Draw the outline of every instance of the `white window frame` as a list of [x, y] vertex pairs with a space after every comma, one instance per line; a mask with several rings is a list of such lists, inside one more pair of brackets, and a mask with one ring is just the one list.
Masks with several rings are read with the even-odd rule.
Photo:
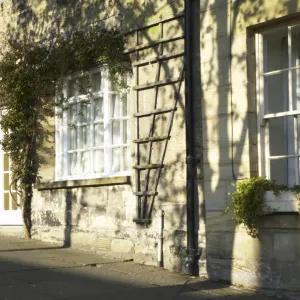
[[[13, 201], [15, 200], [20, 205], [20, 197], [15, 189], [12, 189], [11, 192], [15, 194], [15, 199], [13, 200], [9, 190], [5, 186], [4, 180], [5, 176], [9, 176], [9, 184], [11, 181], [11, 161], [8, 154], [4, 152], [0, 144], [0, 225], [22, 225], [22, 211], [19, 206], [13, 209]], [[5, 194], [8, 198], [9, 204], [8, 210], [4, 210]], [[4, 165], [4, 156], [7, 155], [8, 161], [8, 169], [5, 170]], [[0, 140], [4, 139], [3, 138], [3, 133], [0, 128]]]
[[[125, 89], [119, 92], [110, 90], [111, 83], [109, 81], [108, 72], [101, 70], [98, 68], [93, 68], [88, 72], [82, 73], [75, 76], [67, 78], [64, 89], [64, 97], [67, 98], [67, 82], [87, 75], [91, 77], [93, 73], [101, 72], [102, 89], [98, 92], [93, 92], [89, 88], [87, 95], [77, 95], [70, 97], [67, 101], [61, 114], [57, 113], [55, 123], [56, 128], [55, 133], [55, 180], [75, 180], [99, 178], [105, 178], [119, 176], [131, 176], [130, 145], [130, 120], [129, 115], [130, 109], [129, 92]], [[77, 120], [76, 126], [90, 126], [89, 145], [90, 157], [89, 161], [90, 165], [89, 174], [70, 174], [71, 163], [69, 160], [69, 154], [72, 152], [77, 153], [77, 166], [79, 161], [79, 152], [83, 152], [88, 150], [78, 148], [74, 150], [69, 150], [69, 135], [68, 131], [69, 115], [69, 111], [68, 107], [73, 104], [88, 100], [91, 107], [90, 116], [90, 122], [85, 124], [81, 123]], [[124, 117], [122, 112], [123, 104], [119, 106], [119, 116], [116, 118], [111, 117], [110, 105], [109, 100], [111, 95], [122, 95], [127, 96], [127, 116]], [[93, 151], [104, 149], [104, 172], [100, 173], [96, 173], [92, 172], [95, 163], [94, 158]], [[99, 123], [103, 123], [104, 133], [104, 141], [103, 146], [93, 146], [94, 126]], [[100, 121], [91, 120], [94, 113], [93, 101], [97, 97], [103, 97], [103, 119]], [[113, 120], [120, 121], [120, 143], [112, 145], [110, 141], [110, 137]], [[111, 172], [111, 159], [113, 148], [119, 148], [120, 152], [119, 156], [122, 171]], [[126, 147], [129, 151], [128, 170], [124, 170], [124, 161], [122, 158], [122, 152]], [[124, 125], [123, 121], [127, 121], [127, 143], [121, 143], [123, 141]], [[77, 146], [80, 145], [80, 134], [77, 134]], [[77, 105], [77, 113], [79, 113], [78, 109], [79, 105]]]
[[[298, 117], [300, 114], [300, 110], [293, 110], [293, 99], [292, 72], [295, 70], [300, 70], [300, 63], [296, 66], [292, 66], [292, 40], [291, 35], [292, 31], [292, 27], [300, 25], [300, 23], [294, 23], [292, 24], [283, 24], [277, 27], [287, 28], [288, 32], [288, 68], [265, 72], [264, 71], [263, 34], [269, 31], [276, 29], [276, 27], [273, 27], [266, 30], [261, 30], [255, 34], [256, 60], [256, 76], [257, 98], [257, 107], [258, 157], [259, 175], [268, 179], [272, 179], [270, 174], [271, 168], [270, 164], [271, 160], [276, 160], [280, 159], [293, 158], [295, 159], [295, 181], [298, 186], [299, 184], [299, 156], [300, 158], [299, 149], [299, 126]], [[294, 155], [284, 155], [270, 156], [269, 130], [269, 121], [276, 118], [288, 117], [289, 116], [293, 116], [294, 149]], [[264, 77], [282, 73], [284, 72], [288, 72], [288, 87], [289, 91], [288, 96], [288, 105], [289, 109], [286, 111], [275, 113], [265, 113], [267, 110], [267, 102], [264, 98]]]

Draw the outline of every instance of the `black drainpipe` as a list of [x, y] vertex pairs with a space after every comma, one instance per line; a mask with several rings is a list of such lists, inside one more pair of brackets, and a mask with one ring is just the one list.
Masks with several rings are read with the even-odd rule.
[[186, 123], [186, 154], [187, 174], [186, 193], [187, 199], [186, 203], [187, 217], [187, 252], [186, 273], [197, 277], [199, 274], [197, 258], [197, 253], [195, 229], [195, 203], [194, 199], [195, 195], [195, 167], [196, 163], [194, 147], [194, 110], [193, 69], [193, 46], [193, 13], [192, 0], [185, 0], [185, 50], [185, 99], [186, 109], [185, 113]]

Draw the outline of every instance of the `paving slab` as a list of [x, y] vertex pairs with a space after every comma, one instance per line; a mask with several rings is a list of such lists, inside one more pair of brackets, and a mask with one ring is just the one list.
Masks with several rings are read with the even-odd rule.
[[0, 300], [46, 300], [59, 299], [70, 300], [129, 299], [134, 300], [138, 299], [149, 300], [191, 300], [195, 299], [202, 300], [216, 299], [223, 300], [238, 300], [242, 299], [249, 300], [270, 300], [271, 298], [256, 293], [243, 290], [197, 278], [192, 278], [186, 275], [173, 273], [166, 270], [137, 264], [132, 261], [114, 257], [108, 254], [102, 255], [63, 248], [59, 245], [24, 239], [14, 236], [3, 236], [0, 231]]

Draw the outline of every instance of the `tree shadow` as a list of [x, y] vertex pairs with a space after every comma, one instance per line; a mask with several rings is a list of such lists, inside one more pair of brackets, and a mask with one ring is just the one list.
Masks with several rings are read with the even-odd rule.
[[[293, 274], [288, 280], [282, 278], [282, 274], [289, 264], [288, 260], [296, 256], [297, 248], [291, 241], [291, 246], [282, 251], [282, 242], [295, 238], [292, 231], [298, 228], [298, 220], [290, 215], [270, 216], [263, 217], [259, 225], [260, 227], [259, 239], [250, 238], [242, 226], [238, 226], [233, 222], [231, 214], [224, 215], [223, 210], [232, 202], [226, 193], [234, 191], [230, 184], [237, 180], [258, 175], [257, 113], [256, 98], [256, 78], [255, 69], [256, 61], [254, 31], [256, 25], [260, 23], [265, 25], [274, 22], [273, 18], [280, 17], [287, 20], [293, 13], [297, 12], [299, 1], [293, 1], [281, 4], [269, 12], [265, 1], [249, 2], [251, 1], [217, 2], [203, 1], [199, 13], [201, 33], [200, 38], [201, 82], [199, 89], [201, 97], [203, 124], [203, 147], [199, 152], [203, 149], [204, 190], [206, 220], [206, 254], [207, 262], [206, 267], [209, 278], [263, 289], [271, 294], [288, 294], [288, 289], [295, 292], [299, 289], [294, 284], [297, 276]], [[299, 266], [296, 262], [293, 269], [298, 270]], [[281, 230], [286, 230], [284, 234]], [[286, 256], [290, 258], [285, 260]]]
[[[195, 127], [195, 149], [198, 161], [195, 177], [196, 237], [200, 259], [200, 274], [213, 279], [239, 283], [239, 276], [244, 274], [241, 266], [235, 266], [236, 259], [243, 259], [244, 251], [237, 251], [238, 246], [244, 247], [245, 232], [235, 225], [230, 215], [223, 215], [223, 210], [231, 203], [227, 194], [233, 190], [231, 183], [244, 177], [256, 176], [258, 172], [257, 161], [257, 137], [255, 98], [255, 78], [248, 74], [246, 79], [241, 75], [251, 71], [253, 60], [246, 65], [247, 57], [254, 54], [247, 51], [251, 47], [239, 52], [235, 43], [241, 43], [242, 47], [249, 42], [245, 32], [239, 36], [239, 32], [243, 31], [240, 18], [250, 18], [257, 13], [257, 20], [263, 19], [263, 1], [230, 1], [193, 1], [195, 17], [193, 69], [195, 109], [193, 119]], [[165, 238], [164, 243], [165, 267], [182, 272], [186, 256], [186, 218], [185, 197], [186, 193], [185, 128], [185, 107], [184, 90], [180, 94], [164, 163], [166, 167], [162, 170], [152, 213], [152, 225], [134, 225], [136, 201], [132, 194], [134, 185], [65, 189], [58, 191], [44, 191], [42, 196], [45, 206], [41, 208], [40, 218], [47, 218], [46, 210], [57, 221], [47, 224], [48, 238], [55, 240], [50, 232], [56, 226], [61, 235], [57, 238], [66, 247], [74, 246], [85, 248], [84, 238], [94, 251], [115, 249], [120, 240], [127, 241], [126, 254], [140, 256], [140, 262], [155, 262], [156, 258], [158, 231], [157, 230], [158, 213], [161, 208], [165, 213]], [[46, 1], [39, 5], [33, 5], [27, 0], [20, 1], [12, 0], [12, 19], [5, 19], [7, 26], [5, 33], [14, 38], [43, 39], [53, 32], [62, 32], [70, 27], [85, 26], [98, 23], [108, 27], [120, 27], [127, 35], [129, 49], [136, 44], [142, 48], [136, 53], [131, 53], [131, 62], [135, 63], [161, 55], [157, 42], [160, 38], [158, 21], [183, 13], [183, 1], [142, 1], [134, 0], [127, 4], [120, 0], [110, 1], [90, 0], [84, 1]], [[158, 104], [162, 106], [173, 100], [178, 86], [169, 84], [159, 88]], [[152, 62], [139, 68], [139, 84], [147, 84], [153, 82], [156, 72]], [[179, 74], [182, 60], [178, 59], [169, 64], [162, 64], [162, 79], [171, 78]], [[153, 107], [154, 91], [139, 92], [139, 111], [145, 111]], [[184, 25], [181, 17], [181, 21], [165, 23], [164, 35], [170, 37], [182, 34]], [[183, 51], [183, 42], [166, 40], [163, 44], [163, 53], [168, 54]], [[155, 120], [154, 133], [163, 136], [166, 131], [166, 116], [162, 115]], [[153, 150], [151, 162], [158, 163], [164, 146], [158, 143]], [[148, 135], [150, 125], [140, 120], [140, 139]], [[140, 162], [148, 162], [147, 148], [140, 145]], [[297, 0], [288, 4], [290, 12], [295, 12]], [[258, 278], [265, 272], [260, 264], [256, 269]], [[258, 243], [255, 256], [264, 251]], [[152, 179], [159, 174], [154, 170], [150, 184], [155, 185]], [[60, 211], [61, 207], [66, 208], [63, 217]], [[238, 100], [248, 98], [248, 104]], [[248, 241], [252, 248], [254, 241]], [[246, 268], [252, 269], [251, 262]], [[139, 36], [135, 41], [136, 30]], [[141, 185], [145, 186], [142, 178]]]
[[67, 189], [66, 192], [66, 196], [65, 215], [65, 219], [64, 240], [63, 247], [67, 248], [72, 246], [71, 238], [72, 222], [72, 191], [69, 189]]
[[[63, 189], [59, 191], [43, 191], [39, 200], [45, 204], [37, 219], [53, 219], [49, 222], [40, 221], [43, 225], [40, 229], [43, 233], [37, 233], [41, 238], [63, 241], [63, 247], [77, 246], [80, 235], [87, 239], [88, 232], [93, 238], [95, 252], [99, 243], [110, 248], [105, 242], [109, 237], [116, 239], [128, 239], [138, 245], [136, 251], [155, 261], [157, 246], [157, 223], [159, 209], [163, 209], [165, 213], [165, 238], [164, 249], [165, 253], [172, 254], [175, 258], [165, 262], [166, 267], [181, 270], [185, 260], [186, 241], [185, 232], [186, 215], [185, 208], [185, 145], [184, 132], [185, 126], [184, 111], [185, 107], [184, 92], [183, 87], [179, 94], [170, 138], [165, 159], [166, 168], [160, 174], [153, 172], [150, 177], [160, 176], [159, 184], [157, 188], [158, 195], [154, 203], [152, 214], [153, 218], [152, 224], [148, 226], [142, 226], [131, 223], [134, 216], [134, 196], [127, 196], [133, 190], [127, 186], [121, 187], [104, 187]], [[160, 49], [155, 44], [160, 36], [157, 34], [158, 26], [154, 23], [182, 13], [184, 4], [182, 0], [154, 2], [150, 1], [143, 2], [135, 0], [127, 3], [119, 0], [111, 1], [90, 0], [86, 1], [49, 1], [41, 2], [39, 6], [27, 0], [17, 1], [13, 0], [10, 8], [4, 5], [3, 9], [5, 13], [11, 9], [11, 18], [7, 18], [5, 34], [16, 39], [25, 38], [35, 40], [45, 39], [50, 35], [78, 26], [82, 27], [97, 23], [107, 27], [117, 27], [127, 34], [129, 47], [135, 43], [132, 41], [135, 30], [139, 30], [138, 45], [150, 45], [138, 52], [138, 60], [131, 54], [132, 63], [142, 60], [150, 59], [161, 54]], [[183, 58], [179, 56], [170, 63], [163, 63], [161, 70], [161, 80], [179, 76], [183, 66]], [[182, 17], [177, 20], [164, 23], [163, 36], [172, 38], [182, 35], [184, 23]], [[179, 85], [163, 85], [159, 90], [158, 101], [160, 106], [170, 104], [176, 94]], [[167, 38], [162, 44], [164, 55], [183, 51], [184, 46], [182, 38], [170, 43]], [[139, 83], [153, 81], [153, 69], [157, 66], [151, 64], [139, 67]], [[161, 115], [155, 120], [154, 133], [162, 135], [166, 132], [167, 116]], [[154, 100], [150, 90], [147, 95], [140, 94], [140, 111], [152, 107], [148, 99]], [[158, 162], [164, 145], [156, 144], [152, 157], [152, 163]], [[141, 156], [141, 161], [148, 159], [145, 151]], [[121, 202], [119, 194], [125, 195], [125, 201]], [[93, 198], [97, 194], [100, 198], [96, 204]], [[60, 212], [62, 206], [66, 210], [63, 217]], [[199, 217], [198, 213], [195, 221], [198, 229]], [[141, 122], [146, 135], [148, 130]], [[153, 27], [146, 25], [153, 23]], [[196, 200], [197, 211], [199, 205]], [[139, 137], [143, 137], [143, 131]], [[149, 184], [155, 185], [155, 181]], [[200, 196], [195, 194], [196, 199]]]
[[[239, 81], [235, 74], [240, 70], [247, 72], [243, 63], [245, 59], [245, 53], [235, 51], [232, 46], [236, 38], [236, 15], [239, 11], [239, 7], [243, 1], [239, 1], [233, 4], [225, 2], [212, 4], [207, 1], [200, 7], [200, 53], [202, 81], [200, 85], [202, 89], [201, 98], [203, 125], [203, 142], [202, 147], [203, 154], [204, 192], [206, 219], [206, 269], [202, 270], [207, 272], [209, 278], [234, 283], [237, 272], [234, 266], [236, 251], [236, 228], [231, 215], [224, 215], [224, 210], [231, 203], [228, 193], [233, 191], [232, 183], [241, 178], [253, 175], [253, 162], [244, 158], [243, 154], [248, 151], [251, 144], [251, 128], [249, 124], [251, 118], [247, 105], [241, 109], [237, 100], [237, 95], [240, 91], [236, 87], [248, 84]], [[243, 170], [243, 165], [249, 165], [249, 169]]]

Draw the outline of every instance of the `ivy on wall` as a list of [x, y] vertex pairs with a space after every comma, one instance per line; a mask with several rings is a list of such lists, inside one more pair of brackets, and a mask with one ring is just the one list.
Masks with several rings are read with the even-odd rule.
[[[231, 195], [232, 201], [231, 206], [227, 207], [226, 212], [232, 209], [233, 213], [233, 218], [237, 224], [242, 224], [246, 227], [248, 234], [254, 238], [258, 237], [258, 222], [261, 217], [270, 211], [269, 207], [264, 203], [264, 195], [266, 191], [272, 191], [277, 197], [281, 192], [290, 191], [296, 194], [299, 200], [300, 189], [300, 185], [295, 185], [291, 187], [284, 185], [280, 185], [273, 181], [260, 177], [252, 177], [254, 178], [245, 179], [237, 182], [233, 185], [237, 188]], [[300, 201], [299, 204], [300, 207]]]
[[20, 40], [7, 39], [2, 47], [0, 63], [0, 104], [1, 118], [0, 123], [4, 136], [1, 142], [4, 151], [10, 154], [12, 165], [12, 179], [18, 190], [22, 191], [23, 218], [26, 237], [30, 237], [31, 223], [31, 213], [32, 185], [37, 182], [39, 168], [43, 160], [45, 142], [49, 139], [49, 133], [46, 129], [47, 119], [55, 115], [55, 105], [62, 105], [67, 101], [64, 97], [63, 90], [66, 77], [79, 72], [84, 72], [96, 65], [103, 69], [107, 69], [111, 79], [118, 84], [123, 85], [121, 78], [131, 70], [128, 57], [124, 53], [125, 37], [116, 30], [109, 30], [96, 26], [83, 29], [77, 28], [60, 35], [50, 34], [48, 39], [40, 42], [31, 42], [26, 39]]

